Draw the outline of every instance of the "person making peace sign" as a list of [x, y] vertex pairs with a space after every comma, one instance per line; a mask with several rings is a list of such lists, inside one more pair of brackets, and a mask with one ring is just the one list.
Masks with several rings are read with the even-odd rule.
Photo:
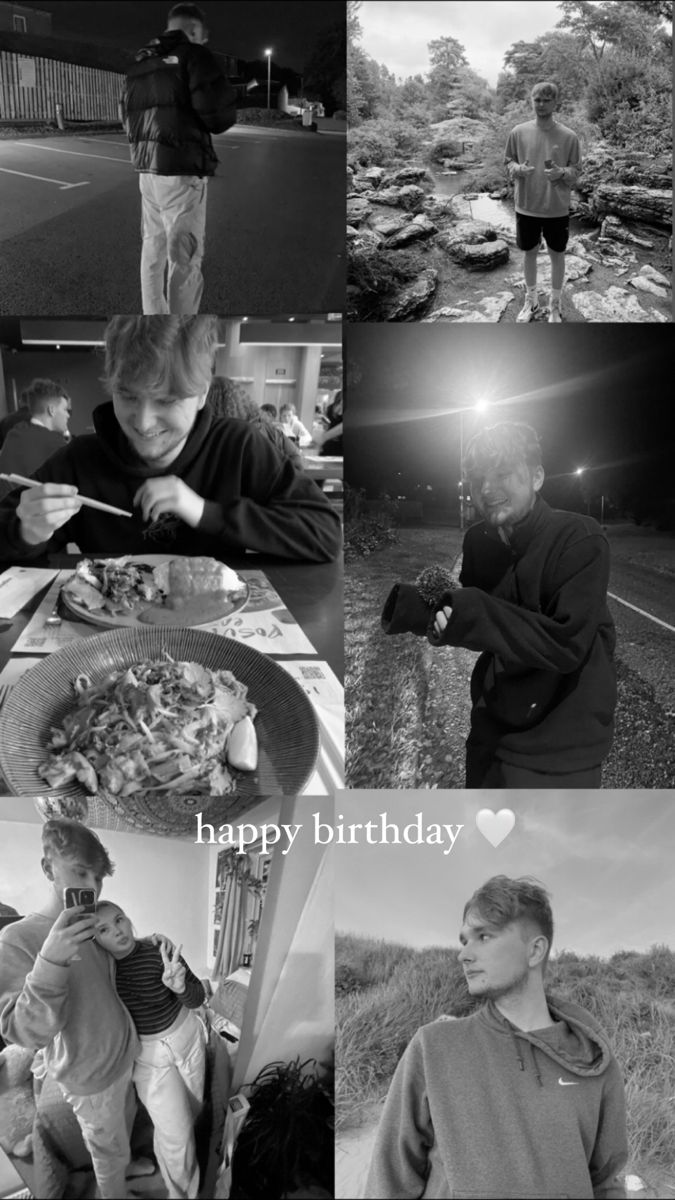
[[204, 987], [181, 956], [181, 946], [168, 949], [164, 941], [158, 946], [149, 938], [136, 939], [130, 920], [118, 905], [105, 900], [97, 905], [96, 942], [116, 960], [115, 985], [119, 996], [131, 1014], [140, 1040], [140, 1051], [135, 1059], [133, 1079], [139, 1097], [147, 1109], [154, 1124], [154, 1151], [170, 1198], [181, 1200], [198, 1196], [199, 1177], [193, 1124], [202, 1105], [205, 1073], [205, 1028], [192, 1009], [198, 1008], [205, 1002]]

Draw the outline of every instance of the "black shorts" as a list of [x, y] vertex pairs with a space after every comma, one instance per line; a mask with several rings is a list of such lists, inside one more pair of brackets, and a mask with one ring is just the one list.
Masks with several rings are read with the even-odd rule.
[[567, 246], [569, 235], [569, 217], [544, 218], [527, 215], [516, 212], [517, 247], [525, 252], [534, 249], [539, 243], [542, 232], [549, 249], [559, 253], [564, 252]]

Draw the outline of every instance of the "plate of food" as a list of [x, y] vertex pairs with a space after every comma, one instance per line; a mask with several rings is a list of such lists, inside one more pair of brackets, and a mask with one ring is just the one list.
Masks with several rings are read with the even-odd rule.
[[125, 627], [136, 628], [148, 625], [181, 625], [192, 627], [218, 620], [244, 607], [248, 598], [248, 585], [232, 569], [212, 558], [159, 555], [135, 556], [111, 558], [85, 558], [79, 562], [74, 574], [62, 586], [60, 596], [67, 611], [86, 622], [108, 628]]
[[188, 796], [197, 803], [201, 797], [300, 794], [311, 776], [319, 753], [318, 719], [303, 689], [278, 663], [246, 645], [200, 629], [142, 626], [136, 629], [116, 629], [71, 644], [45, 658], [22, 676], [11, 692], [0, 714], [0, 767], [14, 795], [91, 795], [104, 799], [122, 815], [144, 797], [160, 802], [163, 797]]

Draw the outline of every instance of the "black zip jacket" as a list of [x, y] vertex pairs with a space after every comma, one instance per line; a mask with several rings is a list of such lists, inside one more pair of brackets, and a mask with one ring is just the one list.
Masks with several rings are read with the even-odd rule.
[[484, 521], [471, 527], [465, 536], [460, 588], [443, 599], [452, 606], [452, 617], [440, 639], [429, 633], [431, 644], [451, 644], [482, 652], [474, 669], [471, 682], [472, 704], [470, 743], [486, 747], [501, 761], [546, 773], [576, 772], [598, 766], [611, 748], [616, 692], [614, 663], [615, 631], [608, 607], [609, 545], [598, 524], [590, 517], [552, 509], [538, 496], [532, 512], [515, 527], [508, 548]]
[[33, 473], [36, 480], [76, 485], [81, 494], [131, 512], [134, 495], [147, 478], [172, 475], [181, 479], [206, 502], [201, 523], [195, 530], [170, 513], [146, 524], [139, 509], [134, 509], [131, 520], [84, 507], [46, 543], [31, 547], [22, 540], [16, 510], [22, 489], [15, 490], [0, 503], [0, 560], [17, 563], [61, 550], [70, 542], [76, 542], [83, 554], [98, 555], [170, 553], [221, 558], [229, 551], [253, 550], [293, 560], [314, 562], [333, 561], [341, 549], [340, 519], [317, 485], [286, 458], [255, 427], [242, 420], [213, 418], [207, 406], [200, 411], [184, 447], [170, 468], [154, 469], [136, 456], [115, 417], [111, 401], [94, 409], [95, 434], [76, 437]]
[[205, 46], [191, 43], [182, 30], [174, 30], [162, 34], [137, 53], [135, 63], [128, 73], [120, 107], [132, 150], [132, 160], [136, 171], [163, 175], [212, 176], [218, 163], [210, 134], [223, 132], [236, 122], [236, 93], [215, 58]]

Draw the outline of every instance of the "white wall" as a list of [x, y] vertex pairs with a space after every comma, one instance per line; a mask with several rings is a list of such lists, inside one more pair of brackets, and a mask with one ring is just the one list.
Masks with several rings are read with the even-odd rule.
[[[132, 919], [139, 937], [160, 931], [182, 946], [185, 959], [198, 976], [207, 976], [208, 897], [209, 848], [173, 838], [163, 838], [101, 830], [99, 835], [116, 866], [115, 875], [105, 881], [102, 895], [120, 904]], [[2, 820], [0, 824], [0, 900], [14, 907], [23, 915], [42, 907], [48, 895], [48, 885], [41, 871], [41, 824]]]

